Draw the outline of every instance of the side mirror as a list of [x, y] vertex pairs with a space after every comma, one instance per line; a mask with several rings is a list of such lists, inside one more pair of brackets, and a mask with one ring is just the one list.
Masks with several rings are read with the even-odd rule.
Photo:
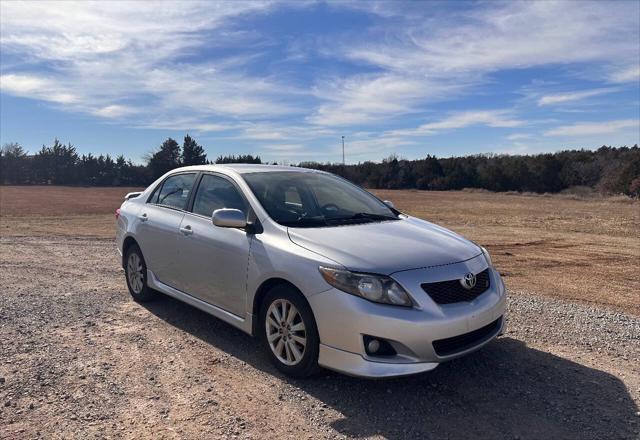
[[215, 226], [229, 228], [245, 228], [247, 225], [247, 220], [246, 215], [243, 211], [236, 209], [224, 208], [213, 211], [212, 216], [212, 222]]
[[395, 209], [395, 205], [393, 204], [394, 203], [388, 200], [385, 200], [382, 202], [390, 208]]

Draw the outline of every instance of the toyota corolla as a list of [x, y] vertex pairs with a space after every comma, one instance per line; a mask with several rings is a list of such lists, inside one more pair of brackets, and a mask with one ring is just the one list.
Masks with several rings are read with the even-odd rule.
[[469, 353], [487, 344], [504, 330], [506, 289], [486, 249], [442, 227], [405, 214], [361, 188], [330, 173], [302, 168], [261, 165], [207, 165], [175, 169], [163, 176], [141, 193], [130, 193], [116, 213], [118, 245], [129, 291], [136, 301], [151, 301], [159, 292], [188, 303], [257, 337], [276, 368], [295, 377], [309, 376], [322, 367], [360, 377], [391, 377], [427, 371], [446, 361]]

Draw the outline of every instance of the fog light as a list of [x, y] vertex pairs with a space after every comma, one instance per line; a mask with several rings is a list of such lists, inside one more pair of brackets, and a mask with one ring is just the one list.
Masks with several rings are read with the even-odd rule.
[[367, 335], [363, 335], [363, 339], [365, 350], [367, 355], [374, 356], [394, 356], [397, 354], [396, 351], [390, 343], [389, 341], [379, 338]]
[[367, 348], [368, 352], [372, 353], [376, 353], [379, 350], [380, 346], [380, 342], [376, 339], [374, 339], [368, 342]]

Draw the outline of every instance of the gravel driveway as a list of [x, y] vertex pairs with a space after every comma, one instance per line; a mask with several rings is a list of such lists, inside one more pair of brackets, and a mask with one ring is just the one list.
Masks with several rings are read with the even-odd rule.
[[566, 439], [638, 438], [640, 425], [640, 318], [520, 292], [511, 295], [508, 333], [474, 355], [442, 365], [433, 372], [408, 378], [383, 381], [360, 380], [328, 372], [306, 381], [287, 379], [272, 368], [251, 337], [191, 307], [166, 297], [144, 306], [130, 301], [112, 240], [94, 239], [4, 237], [0, 238], [0, 438], [229, 438], [316, 438], [369, 437], [449, 439], [453, 438]]

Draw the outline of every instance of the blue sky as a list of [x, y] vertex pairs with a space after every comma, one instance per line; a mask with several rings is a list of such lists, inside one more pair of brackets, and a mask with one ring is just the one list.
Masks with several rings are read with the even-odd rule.
[[596, 148], [601, 145], [631, 145], [640, 142], [640, 1], [604, 2], [437, 2], [363, 1], [215, 2], [0, 2], [0, 143], [18, 142], [32, 152], [56, 138], [75, 145], [80, 153], [124, 154], [136, 162], [170, 136], [180, 140], [188, 132], [204, 146], [211, 159], [220, 154], [250, 153], [281, 162], [341, 161], [340, 136], [345, 135], [347, 163], [381, 159], [395, 153], [408, 158], [486, 153], [535, 153], [570, 148]]

